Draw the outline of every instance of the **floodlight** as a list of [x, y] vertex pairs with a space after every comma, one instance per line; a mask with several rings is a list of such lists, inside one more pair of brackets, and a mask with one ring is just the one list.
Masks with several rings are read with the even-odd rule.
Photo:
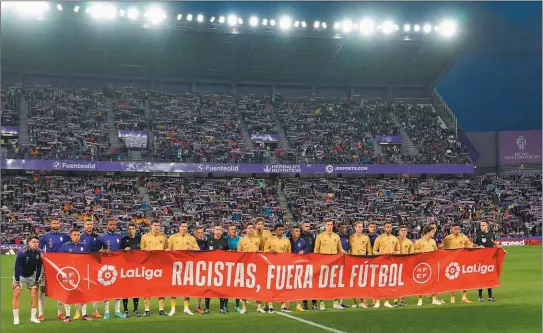
[[230, 15], [228, 18], [228, 25], [233, 26], [235, 26], [237, 23], [237, 17], [234, 15]]
[[273, 26], [277, 25], [276, 24], [275, 20], [273, 19], [270, 20], [270, 25]]
[[192, 22], [193, 17], [192, 14], [189, 13], [186, 18], [188, 19], [186, 20], [190, 22], [191, 20]]
[[394, 26], [394, 30], [397, 31], [399, 30], [399, 27], [396, 23]]
[[213, 16], [210, 18], [210, 22], [213, 23], [214, 23], [215, 19], [216, 19], [215, 16]]
[[90, 8], [90, 13], [89, 13], [93, 18], [98, 19], [112, 19], [116, 17], [117, 15], [117, 11], [116, 7], [110, 4], [104, 3], [99, 3], [92, 5]]
[[439, 29], [441, 35], [446, 37], [451, 36], [455, 34], [457, 30], [457, 27], [456, 22], [449, 20], [445, 20], [447, 21], [444, 21], [440, 24]]
[[319, 21], [315, 21], [314, 24], [314, 28], [317, 29], [320, 27], [320, 22]]
[[306, 28], [307, 25], [305, 21], [302, 21], [301, 24], [302, 27], [305, 28]]
[[58, 11], [62, 11], [63, 9], [62, 5], [61, 4], [57, 4], [57, 6], [56, 6]]
[[411, 26], [409, 24], [405, 24], [403, 28], [404, 32], [409, 32], [411, 30]]
[[177, 20], [181, 20], [182, 18], [182, 14], [178, 14], [177, 16]]
[[325, 29], [327, 28], [327, 23], [325, 22], [322, 23], [322, 28]]
[[425, 24], [423, 27], [423, 31], [426, 33], [430, 33], [432, 29], [432, 26], [429, 24]]
[[158, 7], [154, 7], [149, 9], [149, 10], [145, 12], [144, 16], [150, 23], [154, 25], [158, 25], [162, 23], [166, 18], [166, 15], [162, 9]]
[[219, 23], [222, 24], [225, 22], [225, 17], [224, 16], [220, 16], [219, 19]]
[[365, 35], [369, 35], [373, 33], [375, 29], [375, 25], [372, 19], [363, 19], [360, 23], [360, 30], [361, 34]]
[[414, 24], [414, 30], [415, 32], [419, 32], [420, 30], [420, 25], [416, 24], [415, 26]]
[[46, 2], [5, 2], [5, 1], [0, 3], [5, 7], [3, 8], [10, 6], [14, 8], [18, 13], [20, 15], [28, 17], [32, 17], [41, 19], [47, 10], [49, 10], [49, 4]]
[[198, 14], [197, 19], [198, 22], [203, 22], [204, 18], [205, 17], [201, 14]]
[[140, 17], [140, 13], [138, 9], [136, 8], [129, 8], [127, 11], [127, 17], [132, 20], [136, 20]]
[[74, 8], [74, 12], [78, 13], [80, 8], [79, 6], [75, 6]]
[[254, 16], [251, 17], [249, 22], [250, 26], [254, 27], [258, 26], [259, 22], [259, 21], [258, 17]]
[[268, 19], [263, 19], [262, 24], [262, 25], [267, 26], [268, 24]]
[[341, 23], [337, 22], [334, 24], [334, 29], [337, 30], [341, 27]]
[[296, 28], [299, 27], [300, 23], [299, 21], [295, 21], [294, 24], [294, 25]]
[[391, 21], [385, 21], [381, 26], [381, 31], [385, 34], [391, 34], [394, 30], [394, 23]]
[[126, 16], [125, 15], [125, 11], [126, 10], [122, 9], [119, 11], [119, 15], [122, 17]]
[[289, 29], [292, 25], [292, 22], [290, 18], [288, 17], [283, 17], [282, 19], [281, 17], [279, 24], [281, 29], [285, 30]]
[[342, 31], [345, 33], [350, 33], [352, 31], [353, 25], [352, 21], [348, 20], [344, 20], [342, 24]]
[[241, 24], [239, 25], [243, 24], [243, 22], [242, 18], [238, 18], [238, 24]]

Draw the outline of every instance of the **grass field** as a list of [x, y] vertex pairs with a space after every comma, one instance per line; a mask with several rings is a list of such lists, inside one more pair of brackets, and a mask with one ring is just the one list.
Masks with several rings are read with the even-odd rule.
[[[383, 332], [416, 333], [439, 332], [443, 333], [470, 332], [512, 332], [541, 332], [542, 322], [541, 247], [509, 247], [502, 274], [502, 287], [494, 290], [498, 303], [447, 304], [437, 307], [429, 304], [426, 299], [424, 307], [415, 307], [416, 299], [407, 299], [409, 307], [389, 309], [348, 309], [344, 311], [331, 310], [331, 303], [326, 311], [292, 312], [290, 317], [274, 314], [257, 314], [254, 305], [247, 305], [250, 312], [242, 316], [234, 311], [224, 316], [215, 311], [208, 315], [182, 316], [182, 302], [178, 302], [176, 317], [159, 317], [156, 311], [157, 307], [156, 300], [152, 307], [155, 311], [150, 318], [137, 318], [98, 320], [90, 322], [74, 321], [70, 323], [64, 323], [56, 319], [56, 302], [48, 299], [46, 305], [46, 321], [39, 324], [30, 324], [29, 293], [25, 290], [20, 312], [21, 324], [16, 327], [12, 325], [11, 296], [11, 278], [15, 256], [1, 256], [2, 286], [1, 332], [37, 332], [41, 333], [66, 332], [74, 333], [99, 332], [131, 333], [140, 332], [169, 332], [182, 331], [188, 333], [198, 332], [207, 333], [254, 332], [263, 333], [282, 332], [280, 333], [321, 332], [351, 333], [362, 332], [379, 333]], [[472, 301], [477, 299], [476, 291], [469, 291], [469, 297]], [[445, 301], [449, 300], [449, 295], [441, 295]], [[312, 322], [326, 327], [311, 326]], [[212, 303], [212, 309], [217, 309], [217, 305]], [[139, 307], [143, 310], [143, 300]], [[109, 306], [113, 311], [113, 301]], [[130, 301], [129, 308], [133, 307]]]

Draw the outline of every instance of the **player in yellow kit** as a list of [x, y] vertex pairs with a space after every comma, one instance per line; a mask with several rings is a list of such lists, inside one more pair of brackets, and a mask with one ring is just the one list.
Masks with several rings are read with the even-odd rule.
[[[429, 225], [423, 229], [424, 236], [415, 242], [414, 249], [415, 253], [423, 253], [430, 252], [438, 250], [438, 246], [436, 242], [433, 238], [437, 229]], [[432, 295], [432, 305], [443, 305], [442, 301], [438, 299], [438, 295]], [[422, 301], [423, 297], [419, 295], [417, 306], [422, 306]]]
[[[404, 225], [399, 226], [398, 238], [398, 242], [395, 248], [394, 254], [401, 255], [410, 254], [414, 254], [414, 245], [412, 241], [407, 238], [407, 227]], [[404, 302], [404, 298], [402, 297], [398, 304], [397, 299], [394, 299], [394, 307], [401, 306], [406, 306], [408, 305]]]
[[[166, 235], [161, 231], [161, 224], [159, 220], [154, 220], [151, 224], [151, 232], [148, 233], [142, 236], [140, 244], [141, 251], [142, 250], [148, 251], [163, 250], [167, 249], [168, 239]], [[150, 317], [150, 298], [144, 298], [145, 313], [144, 313], [143, 317]], [[162, 310], [161, 315], [166, 315], [164, 312], [164, 299], [162, 296], [159, 300], [159, 309]]]
[[[444, 239], [443, 243], [445, 249], [455, 249], [470, 248], [473, 246], [471, 241], [464, 234], [460, 233], [460, 228], [459, 224], [454, 223], [451, 228], [451, 233]], [[463, 289], [462, 294], [462, 303], [468, 304], [472, 302], [467, 298], [467, 291]], [[454, 292], [450, 292], [450, 303], [455, 304], [455, 296]]]
[[[283, 237], [284, 231], [284, 224], [277, 224], [274, 228], [275, 235], [268, 239], [267, 243], [266, 243], [264, 248], [264, 252], [271, 253], [291, 253], [291, 243], [289, 239]], [[287, 307], [287, 303], [283, 302], [281, 305], [281, 312], [291, 312]], [[269, 301], [268, 306], [268, 313], [274, 313], [273, 307], [273, 303]]]
[[[254, 237], [255, 227], [253, 223], [250, 222], [246, 224], [246, 235], [239, 240], [238, 245], [237, 252], [260, 252], [260, 245], [261, 241], [259, 237]], [[241, 299], [242, 306], [242, 310], [241, 308], [240, 314], [245, 314], [247, 311], [246, 304], [246, 300]], [[265, 313], [264, 309], [262, 309], [262, 305], [258, 303], [257, 308], [257, 312]]]
[[[325, 219], [324, 222], [325, 231], [324, 231], [317, 236], [315, 242], [314, 253], [325, 254], [330, 254], [347, 253], [342, 249], [341, 241], [339, 235], [333, 232], [333, 221], [330, 219]], [[333, 308], [336, 309], [344, 310], [344, 309], [336, 298], [334, 302]], [[324, 301], [321, 300], [320, 305], [320, 310], [323, 311], [325, 310], [325, 306]]]
[[264, 229], [265, 219], [262, 217], [257, 217], [255, 221], [255, 231], [253, 235], [253, 237], [257, 237], [261, 239], [260, 247], [260, 251], [264, 251], [264, 248], [268, 240], [273, 237], [271, 232], [268, 230]]
[[[168, 250], [196, 251], [200, 250], [196, 240], [192, 235], [188, 234], [188, 223], [183, 221], [180, 224], [178, 233], [171, 236], [168, 240]], [[184, 303], [184, 314], [189, 315], [193, 315], [189, 308], [189, 304], [190, 298], [185, 298]], [[171, 316], [175, 315], [176, 299], [175, 297], [171, 297], [171, 312], [167, 315]]]
[[[354, 255], [372, 255], [372, 248], [370, 239], [367, 235], [363, 234], [363, 222], [358, 221], [354, 223], [355, 229], [355, 233], [349, 236], [349, 254]], [[363, 298], [359, 300], [357, 298], [353, 298], [353, 303], [352, 308], [360, 307], [361, 308], [367, 308]]]
[[[398, 243], [398, 239], [392, 233], [392, 226], [391, 222], [385, 222], [384, 227], [384, 233], [379, 236], [375, 241], [373, 248], [373, 255], [389, 254], [393, 254]], [[384, 303], [384, 307], [391, 308], [393, 307], [387, 298]], [[380, 308], [380, 300], [376, 300], [373, 308]]]

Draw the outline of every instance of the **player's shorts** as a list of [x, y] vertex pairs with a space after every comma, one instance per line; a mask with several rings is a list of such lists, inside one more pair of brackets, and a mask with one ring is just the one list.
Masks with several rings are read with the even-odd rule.
[[[34, 273], [33, 275], [29, 277], [25, 277], [21, 276], [20, 279], [20, 284], [19, 288], [22, 288], [22, 285], [25, 284], [29, 290], [30, 289], [37, 288], [37, 287], [35, 284], [36, 275]], [[13, 279], [13, 283], [16, 283], [15, 278], [14, 276]]]

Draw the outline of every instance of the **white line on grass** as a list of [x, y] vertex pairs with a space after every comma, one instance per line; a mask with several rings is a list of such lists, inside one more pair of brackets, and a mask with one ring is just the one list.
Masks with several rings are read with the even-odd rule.
[[[279, 312], [275, 311], [274, 313], [294, 320], [307, 324], [311, 326], [317, 327], [330, 332], [339, 333], [347, 333], [347, 332], [339, 330], [319, 324], [311, 321], [307, 320], [291, 315], [281, 312]], [[248, 301], [247, 302], [248, 304], [252, 304], [252, 302]]]

